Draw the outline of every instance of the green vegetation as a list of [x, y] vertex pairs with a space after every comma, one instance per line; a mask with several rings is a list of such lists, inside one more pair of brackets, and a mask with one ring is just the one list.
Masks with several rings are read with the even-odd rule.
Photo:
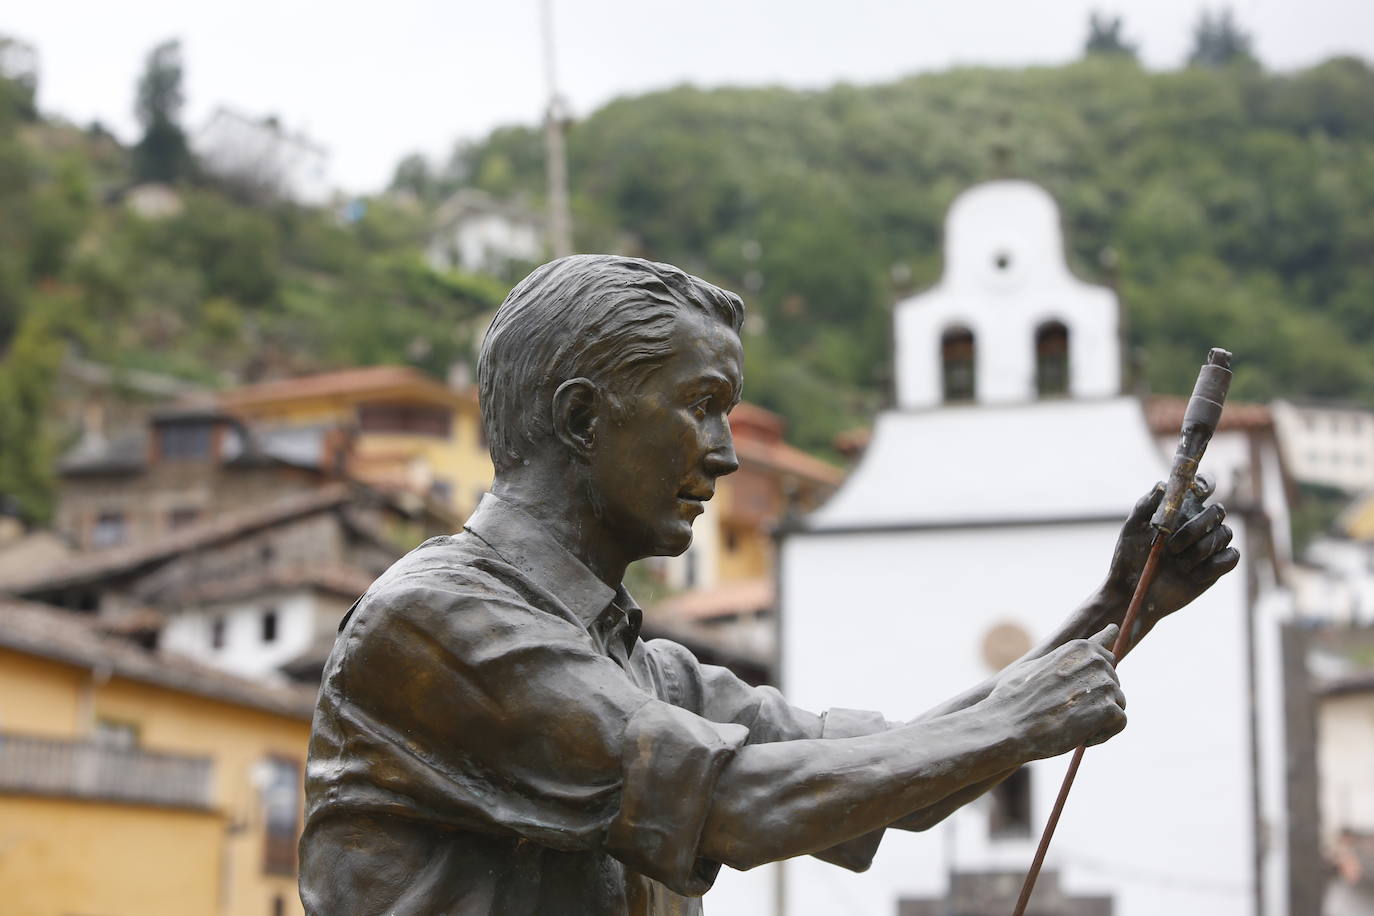
[[[681, 88], [613, 102], [571, 127], [569, 142], [578, 245], [583, 251], [619, 247], [688, 267], [744, 293], [768, 330], [748, 341], [748, 397], [785, 413], [803, 445], [824, 450], [832, 432], [860, 421], [889, 381], [889, 302], [938, 279], [942, 219], [954, 196], [975, 182], [1010, 175], [1041, 182], [1061, 203], [1073, 269], [1089, 282], [1117, 283], [1128, 310], [1130, 344], [1144, 355], [1143, 378], [1156, 391], [1186, 393], [1207, 346], [1224, 343], [1239, 354], [1235, 397], [1262, 401], [1283, 393], [1374, 401], [1374, 71], [1363, 61], [1345, 57], [1293, 74], [1265, 73], [1238, 49], [1248, 41], [1225, 15], [1199, 25], [1200, 65], [1174, 72], [1148, 73], [1126, 53], [1094, 53], [1069, 66], [1020, 70], [963, 69], [864, 88], [842, 85], [821, 92]], [[409, 183], [439, 196], [458, 183], [538, 196], [543, 180], [541, 137], [534, 128], [496, 130], [484, 143], [458, 148], [448, 169]], [[1098, 23], [1100, 43], [1121, 42], [1112, 22]]]
[[[96, 126], [87, 131], [38, 118], [32, 106], [34, 82], [0, 71], [0, 508], [36, 522], [51, 512], [54, 458], [71, 440], [52, 415], [57, 370], [66, 351], [119, 367], [150, 369], [213, 385], [368, 363], [408, 363], [442, 376], [453, 362], [470, 357], [478, 319], [499, 304], [506, 288], [490, 278], [430, 270], [421, 255], [429, 220], [417, 205], [383, 199], [359, 202], [346, 215], [278, 201], [249, 207], [208, 176], [197, 178], [179, 123], [180, 65], [174, 43], [155, 49], [138, 90], [138, 110], [147, 134], [133, 150], [122, 147]], [[154, 178], [173, 182], [169, 212], [148, 211], [135, 205], [140, 181]]]
[[[1374, 71], [1363, 61], [1343, 57], [1291, 75], [1267, 73], [1249, 55], [1249, 40], [1224, 13], [1199, 23], [1193, 67], [1157, 74], [1140, 68], [1115, 19], [1094, 20], [1082, 62], [1022, 70], [962, 69], [868, 87], [841, 85], [822, 91], [680, 88], [612, 102], [569, 128], [568, 143], [578, 249], [619, 250], [670, 261], [744, 293], [752, 313], [747, 335], [747, 397], [786, 415], [794, 441], [824, 454], [836, 432], [866, 422], [890, 385], [890, 303], [939, 279], [942, 220], [953, 197], [973, 183], [1011, 174], [1046, 186], [1062, 205], [1072, 266], [1087, 281], [1117, 284], [1127, 305], [1130, 345], [1145, 356], [1138, 379], [1158, 391], [1185, 393], [1207, 346], [1221, 343], [1238, 351], [1235, 397], [1260, 401], [1281, 394], [1374, 401]], [[438, 373], [469, 354], [476, 322], [505, 292], [498, 280], [430, 270], [421, 255], [434, 207], [460, 186], [542, 199], [543, 143], [536, 127], [509, 127], [458, 148], [442, 166], [409, 156], [398, 169], [395, 192], [337, 212], [246, 200], [180, 158], [178, 122], [181, 64], [174, 44], [155, 50], [136, 96], [147, 134], [135, 149], [125, 149], [97, 127], [83, 131], [36, 115], [32, 73], [0, 73], [0, 492], [33, 520], [49, 512], [51, 457], [63, 444], [47, 419], [54, 372], [66, 347], [113, 365], [155, 369], [211, 384], [356, 364], [403, 361]], [[180, 210], [155, 217], [139, 215], [126, 192], [143, 176], [174, 177]]]

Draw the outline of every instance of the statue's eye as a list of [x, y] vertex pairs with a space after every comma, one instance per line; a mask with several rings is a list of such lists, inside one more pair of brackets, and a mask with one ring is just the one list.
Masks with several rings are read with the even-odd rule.
[[691, 409], [694, 415], [698, 419], [705, 419], [710, 403], [710, 398], [703, 398], [692, 405]]

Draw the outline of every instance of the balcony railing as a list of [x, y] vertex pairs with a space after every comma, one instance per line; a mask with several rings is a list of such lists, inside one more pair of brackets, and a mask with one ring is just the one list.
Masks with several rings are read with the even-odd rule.
[[212, 760], [208, 759], [112, 747], [95, 742], [57, 739], [0, 732], [0, 793], [18, 793], [194, 808], [210, 808]]

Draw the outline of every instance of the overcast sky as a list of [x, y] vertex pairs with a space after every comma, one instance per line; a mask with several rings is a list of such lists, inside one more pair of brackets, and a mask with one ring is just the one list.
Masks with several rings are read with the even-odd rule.
[[[132, 111], [133, 89], [148, 49], [168, 36], [182, 39], [186, 66], [187, 124], [194, 130], [221, 104], [251, 115], [275, 115], [329, 148], [331, 178], [350, 191], [369, 191], [385, 185], [397, 160], [409, 150], [444, 156], [458, 138], [475, 138], [501, 123], [536, 123], [545, 101], [537, 0], [390, 0], [386, 2], [265, 0], [207, 3], [200, 0], [11, 0], [0, 13], [0, 32], [33, 43], [40, 53], [40, 107], [82, 124], [98, 119], [128, 141], [138, 137]], [[553, 0], [559, 84], [575, 115], [585, 114], [612, 98], [687, 82], [703, 86], [776, 84], [816, 88], [841, 80], [867, 84], [957, 64], [1027, 65], [1060, 63], [1079, 56], [1090, 8], [1124, 15], [1127, 37], [1139, 44], [1145, 64], [1158, 70], [1177, 67], [1186, 54], [1201, 0], [704, 0], [672, 4], [647, 0]], [[1237, 0], [1231, 5], [1267, 67], [1293, 70], [1344, 52], [1374, 60], [1374, 0]]]

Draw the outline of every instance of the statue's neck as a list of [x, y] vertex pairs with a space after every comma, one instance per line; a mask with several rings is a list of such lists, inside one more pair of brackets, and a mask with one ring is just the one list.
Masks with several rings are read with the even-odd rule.
[[515, 469], [498, 473], [490, 492], [535, 518], [558, 543], [581, 561], [600, 579], [612, 588], [619, 586], [633, 557], [626, 556], [622, 545], [607, 530], [589, 488], [576, 472], [576, 468], [566, 465], [555, 467], [532, 462]]

